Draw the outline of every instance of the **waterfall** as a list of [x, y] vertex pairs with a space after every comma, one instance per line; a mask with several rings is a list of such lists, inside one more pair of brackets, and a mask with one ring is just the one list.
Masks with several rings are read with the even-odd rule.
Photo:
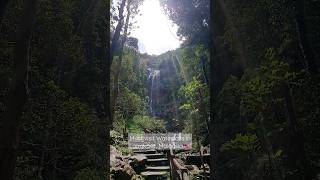
[[150, 113], [152, 116], [156, 116], [157, 114], [156, 112], [157, 110], [156, 106], [159, 102], [158, 97], [159, 99], [160, 85], [160, 70], [157, 70], [149, 68], [148, 70], [149, 72], [149, 81], [151, 84], [149, 91], [150, 95], [149, 106]]

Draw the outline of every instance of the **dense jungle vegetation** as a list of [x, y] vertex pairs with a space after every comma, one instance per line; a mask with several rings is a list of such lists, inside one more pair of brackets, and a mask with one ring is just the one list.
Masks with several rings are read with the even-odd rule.
[[201, 146], [210, 146], [211, 162], [211, 180], [314, 180], [320, 171], [320, 81], [319, 77], [320, 39], [320, 0], [159, 0], [166, 14], [178, 27], [178, 35], [183, 42], [180, 48], [157, 56], [139, 53], [138, 39], [130, 36], [130, 32], [135, 28], [134, 17], [139, 15], [139, 8], [144, 0], [120, 0], [113, 2], [102, 0], [66, 0], [62, 1], [46, 0], [2, 0], [0, 4], [0, 152], [0, 180], [41, 180], [71, 179], [80, 180], [109, 179], [110, 144], [126, 154], [131, 152], [125, 147], [128, 132], [188, 132], [193, 134], [193, 150], [198, 151]]
[[211, 2], [212, 28], [211, 37], [214, 43], [214, 49], [211, 49], [211, 96], [211, 112], [212, 148], [214, 176], [218, 179], [266, 179], [313, 179], [319, 171], [319, 70], [319, 33], [319, 1], [298, 0], [294, 1], [275, 1], [271, 0], [261, 1], [247, 1], [227, 0]]

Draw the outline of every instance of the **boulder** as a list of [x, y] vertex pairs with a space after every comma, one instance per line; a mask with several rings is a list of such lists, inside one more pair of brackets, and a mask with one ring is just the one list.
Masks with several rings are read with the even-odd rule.
[[129, 156], [129, 160], [131, 160], [133, 165], [145, 165], [147, 161], [147, 156], [146, 156], [143, 154], [138, 154], [134, 155], [130, 157]]
[[192, 165], [193, 169], [192, 170], [198, 173], [199, 172], [199, 168], [195, 165]]
[[134, 155], [130, 157], [129, 158], [129, 162], [130, 164], [138, 174], [140, 172], [145, 168], [145, 166], [147, 162], [147, 157], [143, 154], [138, 154]]
[[126, 180], [131, 180], [132, 177], [136, 174], [132, 167], [130, 165], [127, 161], [122, 161], [119, 159], [117, 159], [112, 168], [111, 166], [111, 173], [113, 178], [117, 180], [117, 179]]
[[200, 172], [199, 168], [195, 165], [190, 165], [186, 166], [193, 176], [196, 176], [200, 174]]
[[210, 146], [206, 146], [204, 147], [203, 148], [203, 154], [210, 154]]
[[[209, 164], [205, 163], [204, 165], [204, 169], [207, 171], [210, 171], [210, 167]], [[203, 169], [203, 166], [201, 165], [200, 169]]]
[[114, 146], [110, 146], [110, 170], [112, 178], [112, 179], [119, 180], [117, 179], [126, 180], [131, 180], [132, 177], [136, 174], [133, 168], [130, 166], [128, 158], [122, 156], [121, 152], [117, 150]]
[[117, 160], [118, 158], [122, 156], [122, 153], [115, 148], [115, 147], [111, 145], [110, 148], [110, 165], [111, 167], [115, 165], [114, 164]]

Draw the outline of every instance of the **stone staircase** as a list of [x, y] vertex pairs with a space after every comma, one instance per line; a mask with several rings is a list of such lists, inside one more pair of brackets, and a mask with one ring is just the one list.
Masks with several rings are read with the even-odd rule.
[[145, 168], [140, 174], [142, 176], [147, 180], [169, 180], [170, 178], [170, 167], [168, 159], [164, 156], [166, 155], [161, 152], [157, 152], [156, 150], [142, 150], [138, 151], [134, 151], [134, 154], [142, 154], [146, 156], [147, 158], [147, 160]]

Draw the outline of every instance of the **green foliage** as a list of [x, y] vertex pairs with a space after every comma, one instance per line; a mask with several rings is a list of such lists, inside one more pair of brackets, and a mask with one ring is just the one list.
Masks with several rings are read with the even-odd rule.
[[243, 97], [241, 101], [241, 111], [244, 115], [249, 114], [255, 112], [264, 112], [276, 103], [281, 103], [282, 99], [281, 96], [273, 96], [277, 93], [281, 91], [284, 85], [290, 82], [296, 76], [295, 73], [289, 71], [289, 64], [274, 59], [274, 55], [269, 54], [265, 63], [254, 70], [249, 76], [250, 80], [248, 80], [245, 74], [242, 81], [242, 91]]
[[110, 133], [111, 140], [111, 144], [124, 155], [132, 154], [132, 153], [131, 149], [128, 149], [128, 145], [127, 140], [124, 136], [124, 134], [128, 132], [122, 133], [124, 132], [121, 132], [121, 133], [115, 130], [111, 130]]
[[187, 86], [182, 87], [181, 90], [184, 96], [191, 98], [191, 99], [195, 96], [197, 96], [199, 90], [201, 90], [201, 87], [202, 89], [204, 85], [199, 81], [197, 79], [193, 78], [194, 79], [185, 85]]
[[287, 53], [292, 50], [296, 51], [297, 48], [295, 44], [296, 42], [295, 25], [292, 20], [294, 17], [293, 6], [293, 2], [285, 0], [281, 1], [268, 0], [262, 1], [252, 1], [245, 3], [240, 0], [227, 0], [225, 3], [225, 8], [228, 9], [226, 13], [228, 14], [228, 21], [226, 21], [226, 26], [224, 34], [224, 40], [226, 44], [228, 44], [236, 55], [241, 64], [247, 67], [255, 67], [261, 63], [264, 55], [270, 47], [277, 49], [281, 53]]
[[117, 131], [115, 132], [120, 132], [125, 133], [127, 127], [127, 123], [126, 119], [124, 119], [122, 114], [121, 114], [117, 111], [116, 111], [114, 116], [113, 125], [113, 130]]
[[161, 4], [163, 8], [169, 17], [174, 23], [178, 25], [178, 29], [177, 34], [182, 38], [186, 38], [185, 43], [190, 44], [202, 43], [208, 45], [209, 45], [208, 37], [209, 33], [209, 28], [208, 26], [209, 22], [210, 4], [209, 0], [198, 1], [186, 0], [160, 0]]
[[[184, 118], [184, 127], [183, 131], [189, 133], [193, 133], [194, 142], [199, 142], [202, 144], [207, 144], [206, 139], [208, 136], [208, 127], [206, 123], [207, 113], [206, 109], [208, 105], [207, 106], [208, 100], [208, 93], [206, 85], [198, 80], [193, 76], [193, 79], [180, 88], [179, 93], [184, 99], [184, 104], [178, 108], [182, 111]], [[198, 143], [194, 143], [195, 145]]]
[[75, 177], [74, 180], [100, 180], [100, 178], [97, 172], [88, 168], [87, 168], [80, 170]]
[[222, 120], [220, 121], [227, 122], [236, 122], [239, 120], [239, 116], [234, 113], [234, 110], [239, 106], [240, 100], [240, 95], [241, 91], [240, 87], [240, 83], [238, 78], [234, 76], [230, 76], [226, 81], [223, 86], [217, 98], [217, 107], [216, 105], [217, 113], [217, 117]]
[[[38, 4], [29, 52], [28, 77], [26, 83], [28, 90], [28, 102], [24, 109], [21, 128], [21, 141], [17, 157], [16, 180], [31, 179], [103, 179], [106, 142], [111, 143], [124, 154], [130, 153], [126, 143], [127, 132], [163, 132], [175, 130], [193, 133], [195, 149], [209, 143], [209, 122], [213, 130], [210, 135], [216, 151], [211, 152], [216, 160], [213, 174], [221, 179], [253, 179], [312, 179], [303, 176], [313, 176], [313, 169], [318, 170], [320, 162], [320, 86], [319, 73], [309, 71], [313, 67], [318, 70], [319, 61], [312, 65], [308, 62], [314, 57], [315, 61], [320, 57], [320, 30], [319, 1], [307, 1], [273, 0], [251, 1], [236, 0], [214, 1], [213, 13], [218, 16], [209, 17], [210, 0], [161, 0], [161, 5], [171, 20], [178, 25], [178, 35], [183, 41], [181, 48], [156, 56], [142, 55], [137, 52], [137, 39], [129, 37], [123, 52], [116, 52], [114, 62], [118, 62], [120, 53], [124, 56], [119, 72], [115, 72], [115, 63], [111, 68], [111, 81], [114, 74], [119, 73], [119, 81], [116, 87], [106, 87], [105, 46], [108, 41], [105, 32], [105, 5], [111, 2], [64, 0], [66, 1], [42, 0]], [[4, 103], [12, 77], [15, 40], [23, 3], [18, 0], [12, 0], [8, 5], [0, 26], [0, 120], [5, 110]], [[160, 97], [157, 101], [156, 115], [161, 118], [149, 117], [147, 103], [149, 101], [147, 68], [160, 70], [159, 87]], [[106, 123], [105, 93], [107, 88], [114, 88], [118, 90], [118, 94], [113, 123], [114, 131], [110, 132], [111, 142], [102, 138]], [[138, 8], [142, 0], [133, 0], [131, 6], [132, 17], [139, 14]], [[209, 19], [216, 20], [211, 29], [215, 31], [209, 36]], [[211, 106], [209, 106], [209, 82], [211, 87]], [[113, 6], [112, 17], [116, 16], [116, 5]], [[209, 45], [210, 40], [214, 40], [214, 51]], [[120, 19], [112, 18], [112, 25]], [[129, 23], [129, 29], [134, 28], [134, 23]], [[303, 7], [303, 12], [297, 10]], [[301, 2], [304, 7], [297, 4]]]
[[220, 150], [223, 152], [234, 153], [251, 153], [255, 151], [257, 149], [258, 145], [258, 139], [256, 135], [246, 135], [236, 134], [236, 137], [230, 141], [223, 144]]
[[184, 104], [178, 108], [181, 110], [190, 110], [191, 108], [191, 104]]
[[[36, 96], [32, 96], [29, 102], [28, 110], [23, 119], [27, 122], [22, 128], [22, 134], [24, 138], [21, 143], [21, 147], [30, 153], [20, 153], [17, 172], [27, 172], [21, 174], [17, 173], [18, 179], [23, 179], [28, 173], [30, 177], [34, 177], [38, 176], [45, 177], [51, 168], [55, 167], [59, 169], [65, 169], [63, 172], [57, 171], [58, 176], [71, 178], [81, 167], [90, 167], [94, 169], [96, 161], [92, 155], [95, 151], [96, 135], [97, 133], [96, 120], [88, 106], [79, 101], [79, 99], [70, 97], [53, 82], [49, 81], [48, 83], [42, 85], [40, 90]], [[38, 168], [42, 168], [44, 172], [37, 172]], [[44, 164], [38, 164], [38, 159]], [[51, 162], [45, 164], [43, 162]], [[30, 167], [34, 167], [33, 171]]]
[[129, 123], [129, 132], [134, 133], [143, 133], [141, 132], [150, 133], [162, 133], [166, 132], [165, 126], [166, 126], [165, 122], [163, 120], [152, 117], [137, 115], [139, 116], [135, 116]]
[[[223, 122], [222, 129], [219, 130], [224, 139], [230, 138], [230, 140], [221, 145], [221, 150], [226, 156], [226, 161], [227, 169], [242, 172], [238, 176], [247, 179], [257, 177], [271, 176], [275, 178], [287, 177], [286, 173], [292, 172], [292, 169], [286, 167], [283, 154], [288, 153], [289, 149], [283, 150], [283, 146], [279, 146], [279, 143], [286, 143], [287, 139], [278, 136], [288, 136], [289, 131], [288, 127], [286, 103], [284, 95], [285, 86], [299, 86], [301, 82], [300, 78], [305, 76], [303, 71], [297, 73], [292, 71], [288, 63], [280, 61], [273, 50], [269, 49], [262, 64], [257, 67], [245, 73], [240, 80], [232, 76], [225, 82], [223, 87], [220, 91], [218, 98], [215, 105], [217, 122]], [[232, 135], [239, 132], [248, 132], [255, 133], [254, 137], [255, 141], [246, 136], [238, 135], [232, 140]], [[248, 144], [255, 142], [257, 139], [260, 145], [251, 146]], [[303, 104], [295, 104], [295, 107], [303, 107]], [[271, 144], [278, 144], [271, 147]], [[300, 97], [305, 96], [300, 94]]]
[[256, 174], [250, 174], [250, 170], [251, 172], [255, 166], [256, 155], [255, 155], [259, 145], [258, 139], [256, 135], [246, 135], [236, 134], [236, 137], [227, 142], [223, 144], [220, 150], [224, 153], [225, 153], [230, 157], [227, 163], [226, 164], [227, 167], [231, 169], [235, 172], [239, 172], [237, 176], [241, 176], [245, 179], [251, 179]]
[[117, 108], [120, 114], [122, 114], [124, 119], [132, 119], [134, 115], [138, 114], [142, 114], [144, 109], [144, 103], [140, 96], [139, 96], [131, 91], [126, 87], [125, 87], [119, 92], [119, 96], [117, 99]]
[[[104, 59], [101, 53], [101, 32], [101, 21], [105, 16], [105, 10], [101, 11], [104, 3], [98, 3], [93, 12], [87, 13], [88, 9], [91, 5], [91, 1], [76, 1], [72, 0], [60, 1], [45, 0], [38, 3], [35, 22], [33, 28], [29, 51], [28, 76], [26, 83], [29, 97], [21, 120], [20, 141], [15, 179], [74, 179], [83, 168], [99, 174], [99, 179], [103, 176], [101, 172], [102, 162], [105, 157], [100, 156], [102, 148], [97, 146], [103, 141], [98, 141], [98, 129], [103, 129], [100, 125], [101, 106], [101, 73], [104, 67], [100, 64]], [[10, 1], [1, 23], [1, 30], [0, 39], [1, 47], [0, 76], [0, 116], [2, 117], [4, 108], [3, 104], [6, 93], [11, 80], [13, 64], [12, 60], [14, 56], [13, 52], [18, 24], [21, 18], [22, 1]]]
[[[146, 92], [144, 86], [146, 82], [145, 82], [147, 77], [146, 66], [142, 59], [141, 55], [136, 52], [136, 51], [132, 50], [129, 48], [125, 48], [123, 54], [123, 59], [121, 67], [120, 74], [121, 74], [119, 82], [120, 86], [122, 86], [126, 87], [130, 90], [138, 95], [142, 98], [144, 98]], [[116, 69], [113, 66], [112, 69]], [[114, 75], [115, 73], [111, 74]]]
[[[162, 5], [171, 20], [178, 25], [178, 35], [186, 40], [182, 48], [175, 52], [177, 56], [176, 61], [180, 75], [185, 82], [180, 90], [180, 118], [184, 120], [184, 130], [202, 136], [200, 123], [205, 120], [203, 110], [208, 103], [208, 98], [202, 72], [207, 69], [200, 66], [199, 59], [203, 56], [207, 57], [206, 52], [206, 40], [213, 39], [214, 46], [212, 50], [210, 67], [211, 99], [211, 124], [213, 131], [212, 144], [217, 151], [211, 153], [215, 158], [214, 179], [312, 179], [315, 174], [312, 169], [319, 169], [319, 142], [319, 108], [319, 73], [311, 69], [319, 70], [317, 62], [313, 64], [311, 60], [319, 58], [319, 33], [314, 33], [319, 30], [319, 7], [315, 1], [276, 1], [272, 0], [256, 1], [228, 0], [224, 1], [215, 1], [211, 3], [212, 37], [204, 39], [202, 35], [206, 34], [206, 26], [198, 21], [206, 22], [207, 18], [205, 1], [192, 1], [188, 2], [168, 0], [161, 0]], [[199, 33], [200, 28], [204, 33]]]

